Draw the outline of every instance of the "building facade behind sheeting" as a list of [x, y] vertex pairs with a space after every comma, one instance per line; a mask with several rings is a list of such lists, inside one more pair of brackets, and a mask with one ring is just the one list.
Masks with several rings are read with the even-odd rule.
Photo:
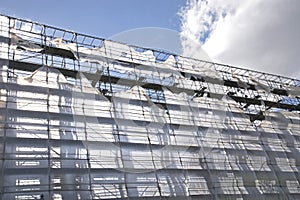
[[203, 61], [106, 40], [6, 16], [0, 16], [0, 182], [0, 199], [56, 199], [242, 199], [300, 199], [300, 155], [299, 150], [300, 134], [299, 99], [300, 93], [299, 80]]

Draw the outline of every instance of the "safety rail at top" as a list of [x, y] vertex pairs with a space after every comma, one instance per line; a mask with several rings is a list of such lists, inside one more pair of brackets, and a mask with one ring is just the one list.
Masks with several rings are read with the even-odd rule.
[[[69, 45], [65, 50], [74, 51], [74, 55], [68, 54], [68, 58], [76, 60], [78, 55], [79, 48], [86, 48], [93, 49], [102, 47], [107, 55], [108, 51], [105, 47], [105, 43], [110, 43], [111, 47], [114, 47], [113, 51], [116, 51], [119, 55], [124, 53], [124, 49], [115, 49], [122, 47], [128, 49], [128, 55], [131, 59], [135, 59], [131, 50], [138, 52], [150, 52], [154, 58], [147, 61], [157, 63], [166, 61], [170, 56], [174, 57], [174, 61], [177, 63], [184, 63], [185, 66], [193, 66], [193, 70], [196, 70], [193, 65], [200, 62], [202, 66], [205, 65], [217, 71], [220, 76], [224, 79], [230, 80], [236, 77], [241, 79], [248, 78], [255, 78], [259, 80], [266, 81], [268, 85], [274, 85], [285, 84], [291, 86], [299, 86], [300, 80], [272, 74], [231, 66], [223, 64], [220, 64], [204, 60], [198, 60], [193, 58], [189, 58], [179, 55], [169, 53], [169, 52], [130, 45], [84, 34], [74, 32], [74, 31], [67, 30], [27, 20], [0, 14], [0, 35], [3, 37], [7, 33], [6, 37], [10, 38], [10, 40], [18, 40], [18, 36], [31, 42], [31, 44], [38, 44], [43, 49], [42, 53], [45, 53], [45, 48], [53, 47], [53, 41], [63, 43]], [[181, 66], [177, 70], [185, 69]], [[203, 71], [194, 71], [200, 73]], [[150, 54], [149, 53], [144, 55], [146, 56]], [[73, 45], [73, 48], [69, 47]]]

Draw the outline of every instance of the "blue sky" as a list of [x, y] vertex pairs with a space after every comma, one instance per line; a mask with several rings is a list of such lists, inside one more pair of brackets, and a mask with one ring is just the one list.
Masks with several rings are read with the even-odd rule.
[[181, 7], [185, 6], [187, 0], [101, 0], [54, 0], [50, 1], [36, 0], [29, 0], [25, 1], [21, 0], [4, 0], [0, 2], [0, 13], [8, 15], [28, 19], [45, 24], [63, 28], [90, 35], [106, 38], [121, 32], [135, 28], [148, 27], [157, 27], [166, 28], [178, 31], [180, 30], [180, 16], [177, 14]]

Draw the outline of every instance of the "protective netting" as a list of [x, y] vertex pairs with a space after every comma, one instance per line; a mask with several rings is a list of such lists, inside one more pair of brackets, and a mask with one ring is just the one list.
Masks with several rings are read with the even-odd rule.
[[287, 78], [234, 68], [213, 63], [168, 54], [163, 60], [158, 60], [153, 50], [139, 48], [69, 32], [38, 24], [2, 16], [0, 35], [0, 130], [0, 199], [134, 199], [139, 198], [164, 199], [168, 198], [181, 199], [296, 199], [300, 198], [299, 169], [300, 156], [299, 149], [300, 123], [299, 112], [299, 81]]

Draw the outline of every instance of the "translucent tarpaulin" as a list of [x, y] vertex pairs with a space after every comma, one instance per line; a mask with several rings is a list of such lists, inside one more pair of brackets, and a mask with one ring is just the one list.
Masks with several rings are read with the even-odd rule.
[[2, 17], [0, 75], [0, 165], [0, 199], [7, 199], [192, 199], [298, 199], [300, 195], [298, 167], [300, 161], [299, 148], [300, 123], [297, 80], [258, 73], [175, 55], [166, 55], [164, 60], [159, 60], [156, 56], [155, 50], [140, 48], [70, 32], [59, 33], [62, 30], [12, 18]]

